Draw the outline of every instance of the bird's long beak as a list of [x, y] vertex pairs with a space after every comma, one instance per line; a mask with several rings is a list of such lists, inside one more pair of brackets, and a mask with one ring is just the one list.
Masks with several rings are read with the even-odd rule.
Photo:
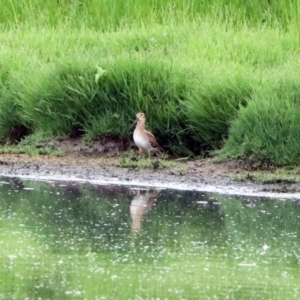
[[135, 124], [136, 126], [136, 124], [138, 120], [137, 118], [131, 125], [131, 129]]

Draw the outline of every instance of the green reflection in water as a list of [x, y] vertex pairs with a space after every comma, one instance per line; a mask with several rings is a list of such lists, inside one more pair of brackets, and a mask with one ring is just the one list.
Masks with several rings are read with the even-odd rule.
[[2, 178], [0, 189], [0, 299], [299, 299], [300, 290], [299, 267], [300, 250], [299, 229], [300, 206], [299, 201], [233, 197], [188, 191], [131, 189], [118, 186], [97, 186], [67, 182], [45, 183]]

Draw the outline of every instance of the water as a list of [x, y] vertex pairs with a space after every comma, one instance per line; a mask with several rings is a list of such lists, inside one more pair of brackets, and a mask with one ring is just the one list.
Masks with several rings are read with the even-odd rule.
[[218, 194], [187, 191], [161, 190], [84, 184], [68, 182], [38, 182], [1, 178], [0, 187], [0, 299], [273, 299], [300, 299], [299, 259], [300, 255], [300, 202], [296, 200], [286, 200], [225, 196]]

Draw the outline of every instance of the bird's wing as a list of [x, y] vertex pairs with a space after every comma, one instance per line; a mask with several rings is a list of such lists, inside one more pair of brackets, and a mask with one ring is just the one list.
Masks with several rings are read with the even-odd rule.
[[147, 135], [147, 139], [148, 139], [152, 147], [157, 149], [161, 151], [162, 151], [162, 148], [161, 148], [156, 140], [155, 136], [149, 131], [146, 130], [145, 133]]

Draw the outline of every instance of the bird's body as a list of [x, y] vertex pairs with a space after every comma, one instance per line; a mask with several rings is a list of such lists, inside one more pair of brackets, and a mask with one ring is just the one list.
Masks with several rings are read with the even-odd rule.
[[135, 143], [139, 149], [138, 153], [141, 155], [142, 152], [145, 151], [149, 153], [149, 158], [151, 152], [156, 153], [161, 153], [162, 149], [157, 142], [155, 137], [151, 132], [146, 129], [145, 124], [146, 118], [144, 113], [140, 112], [136, 114], [136, 127], [133, 133], [133, 138]]

